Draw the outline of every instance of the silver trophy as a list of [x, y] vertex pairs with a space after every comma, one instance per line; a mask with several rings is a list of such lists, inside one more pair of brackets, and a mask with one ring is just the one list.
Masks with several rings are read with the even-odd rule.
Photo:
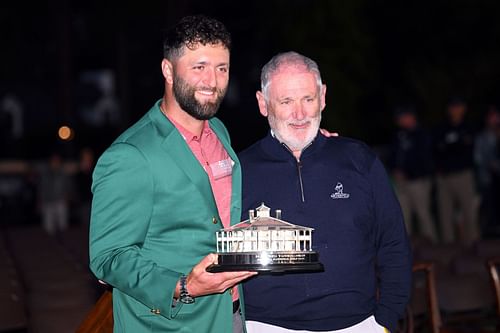
[[292, 224], [281, 219], [281, 210], [276, 210], [276, 217], [270, 217], [271, 209], [263, 204], [259, 207], [249, 211], [249, 219], [228, 228], [222, 229], [216, 233], [218, 261], [206, 269], [210, 272], [237, 271], [253, 271], [279, 273], [297, 271], [323, 271], [323, 266], [319, 261], [319, 253], [312, 250], [312, 228]]

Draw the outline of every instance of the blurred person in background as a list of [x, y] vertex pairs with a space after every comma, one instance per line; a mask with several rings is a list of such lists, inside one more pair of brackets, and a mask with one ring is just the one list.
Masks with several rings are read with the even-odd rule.
[[498, 154], [499, 147], [498, 143], [500, 132], [500, 112], [496, 106], [491, 105], [486, 112], [484, 119], [484, 127], [475, 139], [474, 152], [474, 160], [476, 168], [476, 176], [478, 188], [481, 198], [480, 212], [481, 222], [481, 228], [484, 235], [489, 234], [498, 223], [497, 205], [496, 200], [499, 194], [498, 185], [495, 181], [500, 176], [500, 160]]
[[72, 192], [72, 184], [70, 176], [64, 168], [63, 159], [61, 154], [57, 152], [53, 152], [49, 158], [47, 164], [42, 166], [38, 175], [38, 204], [41, 212], [42, 226], [50, 235], [54, 235], [59, 232], [66, 230], [68, 226], [69, 212], [69, 204]]
[[418, 232], [423, 237], [432, 242], [436, 242], [438, 238], [434, 221], [431, 210], [433, 164], [432, 147], [432, 138], [430, 132], [421, 126], [418, 121], [415, 107], [411, 105], [396, 108], [395, 119], [397, 130], [392, 145], [391, 154], [389, 163], [395, 188], [403, 213], [408, 233], [412, 233], [415, 221]]
[[436, 128], [434, 139], [434, 159], [436, 164], [437, 192], [437, 199], [442, 240], [446, 243], [452, 243], [458, 241], [465, 245], [470, 245], [480, 238], [480, 230], [478, 222], [478, 210], [479, 202], [474, 175], [474, 169], [473, 150], [475, 133], [473, 127], [466, 121], [467, 105], [461, 97], [452, 97], [446, 105], [446, 120]]

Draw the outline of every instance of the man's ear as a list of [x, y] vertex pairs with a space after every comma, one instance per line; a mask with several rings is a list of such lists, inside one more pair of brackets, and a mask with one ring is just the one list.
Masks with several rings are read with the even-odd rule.
[[168, 84], [173, 84], [173, 67], [172, 63], [168, 60], [167, 59], [163, 59], [161, 64], [162, 72], [163, 75], [165, 79]]
[[265, 117], [269, 116], [268, 115], [267, 105], [265, 99], [264, 95], [261, 91], [257, 91], [256, 94], [256, 96], [258, 103], [259, 110], [261, 114]]
[[320, 110], [323, 111], [326, 105], [326, 92], [327, 88], [325, 84], [323, 84], [321, 89], [320, 104]]

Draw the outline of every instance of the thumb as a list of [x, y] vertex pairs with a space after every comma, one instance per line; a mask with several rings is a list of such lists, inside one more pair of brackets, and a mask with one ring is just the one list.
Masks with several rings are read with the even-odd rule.
[[212, 264], [217, 263], [217, 255], [213, 253], [211, 253], [209, 254], [201, 260], [200, 265], [203, 267], [207, 267]]

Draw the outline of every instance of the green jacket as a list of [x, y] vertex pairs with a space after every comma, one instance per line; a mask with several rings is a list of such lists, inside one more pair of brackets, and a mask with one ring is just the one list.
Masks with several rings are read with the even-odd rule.
[[[187, 274], [202, 258], [216, 249], [215, 232], [222, 227], [207, 174], [193, 154], [183, 138], [173, 125], [162, 113], [157, 102], [146, 115], [121, 135], [100, 157], [94, 172], [92, 189], [93, 195], [90, 234], [90, 267], [96, 277], [113, 286], [114, 331], [135, 333], [150, 332], [197, 332], [232, 333], [232, 301], [229, 292], [196, 298], [195, 303], [189, 305], [180, 303], [173, 307], [173, 292], [181, 274]], [[238, 159], [231, 147], [228, 133], [223, 124], [215, 118], [208, 122], [234, 162], [232, 181], [231, 224], [239, 223], [241, 215], [241, 171]]]

